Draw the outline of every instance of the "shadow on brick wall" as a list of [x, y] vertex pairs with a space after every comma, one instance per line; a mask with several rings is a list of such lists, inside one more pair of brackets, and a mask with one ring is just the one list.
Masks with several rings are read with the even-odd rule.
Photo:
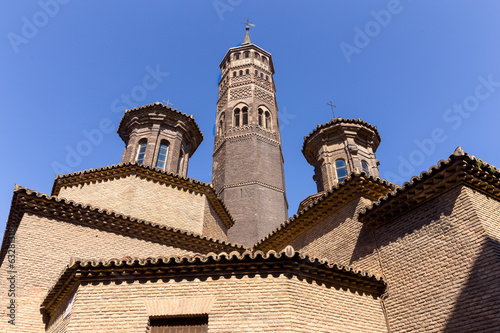
[[[394, 242], [407, 236], [437, 221], [441, 221], [444, 216], [448, 217], [452, 215], [455, 205], [462, 203], [461, 200], [468, 200], [468, 197], [458, 198], [461, 194], [461, 187], [456, 188], [447, 192], [440, 196], [435, 198], [423, 205], [415, 208], [404, 213], [373, 231], [371, 227], [363, 225], [351, 258], [351, 263], [362, 260], [365, 257], [374, 253], [377, 245], [380, 248], [387, 246]], [[437, 233], [442, 232], [446, 232], [446, 228], [452, 227], [446, 223], [441, 223], [433, 230]], [[375, 234], [376, 242], [375, 244], [373, 233]], [[421, 214], [418, 210], [421, 210]]]
[[445, 333], [466, 332], [500, 332], [500, 242], [488, 237], [474, 265], [468, 280], [462, 289], [444, 331]]

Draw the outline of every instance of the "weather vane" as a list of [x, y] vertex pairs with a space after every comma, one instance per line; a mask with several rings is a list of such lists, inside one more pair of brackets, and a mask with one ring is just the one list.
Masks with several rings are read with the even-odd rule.
[[333, 105], [332, 101], [331, 100], [328, 104], [327, 102], [327, 105], [331, 106], [332, 110], [333, 119], [334, 118], [335, 118], [334, 112], [334, 108], [336, 108], [336, 105]]
[[246, 24], [247, 28], [248, 27], [250, 26], [255, 27], [255, 25], [251, 23], [248, 17], [244, 20], [246, 20], [246, 22], [239, 22], [242, 24]]

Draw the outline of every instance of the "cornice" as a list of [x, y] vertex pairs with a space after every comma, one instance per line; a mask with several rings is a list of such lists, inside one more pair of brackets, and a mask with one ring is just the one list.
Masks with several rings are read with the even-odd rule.
[[249, 182], [244, 182], [233, 184], [228, 184], [223, 186], [218, 190], [217, 194], [220, 195], [220, 193], [224, 190], [228, 188], [241, 187], [243, 186], [258, 185], [268, 188], [281, 193], [285, 193], [286, 192], [282, 189], [278, 187], [265, 183], [258, 181], [247, 181]]
[[345, 119], [338, 117], [340, 118], [335, 118], [328, 122], [324, 124], [320, 124], [312, 131], [308, 135], [304, 137], [304, 141], [302, 149], [302, 152], [305, 156], [305, 152], [307, 148], [308, 143], [313, 140], [313, 138], [324, 130], [332, 127], [336, 125], [349, 124], [361, 125], [374, 132], [379, 142], [382, 140], [378, 132], [377, 127], [370, 124], [366, 122], [361, 119]]
[[148, 122], [163, 122], [165, 118], [160, 118], [147, 114], [153, 111], [156, 112], [161, 112], [164, 117], [171, 117], [178, 120], [183, 121], [183, 130], [188, 132], [191, 134], [189, 140], [194, 141], [194, 145], [192, 155], [198, 146], [203, 140], [203, 135], [193, 116], [192, 115], [188, 115], [176, 109], [166, 106], [159, 102], [150, 104], [127, 110], [126, 110], [119, 124], [117, 132], [126, 143], [127, 141], [130, 129], [129, 126], [131, 126], [130, 121], [135, 118], [139, 118], [143, 122], [145, 118], [140, 117], [147, 117]]
[[135, 162], [130, 162], [109, 166], [56, 176], [52, 189], [51, 196], [58, 196], [62, 187], [69, 187], [101, 181], [105, 181], [124, 177], [132, 175], [162, 184], [195, 192], [206, 196], [209, 202], [216, 211], [224, 224], [228, 228], [235, 224], [227, 208], [219, 197], [218, 198], [212, 185], [190, 178], [149, 166], [139, 165]]
[[41, 306], [42, 311], [49, 314], [54, 313], [58, 306], [79, 285], [83, 283], [94, 283], [112, 281], [159, 279], [183, 279], [213, 277], [224, 277], [259, 274], [273, 276], [277, 274], [282, 274], [288, 277], [296, 276], [301, 279], [310, 279], [339, 288], [344, 288], [378, 297], [386, 290], [386, 283], [381, 277], [362, 271], [310, 257], [296, 251], [289, 245], [281, 252], [270, 251], [266, 253], [259, 251], [252, 252], [248, 251], [241, 253], [236, 252], [204, 255], [160, 257], [152, 258], [130, 258], [103, 260], [90, 260], [72, 259], [60, 275], [57, 281], [50, 289]]
[[[227, 141], [234, 142], [251, 139], [252, 135], [263, 141], [267, 143], [271, 144], [275, 146], [281, 146], [281, 143], [278, 141], [267, 137], [259, 133], [252, 132], [248, 133], [234, 135], [235, 130], [231, 132], [233, 133], [224, 134], [224, 136], [218, 139], [214, 144], [214, 151], [212, 156], [215, 156], [226, 143]], [[263, 130], [271, 134], [275, 135], [273, 132], [267, 130]], [[250, 125], [244, 129], [251, 129]]]
[[[17, 229], [24, 213], [30, 213], [79, 225], [83, 225], [134, 238], [144, 239], [162, 244], [166, 244], [180, 248], [189, 249], [193, 251], [206, 253], [216, 251], [241, 251], [246, 250], [243, 246], [204, 236], [194, 233], [121, 214], [116, 212], [78, 203], [73, 201], [44, 194], [16, 185], [13, 196], [11, 209], [5, 230]], [[9, 246], [8, 232], [5, 232], [0, 255], [0, 263], [3, 259]]]
[[314, 226], [349, 202], [362, 196], [374, 201], [395, 188], [395, 185], [385, 180], [368, 176], [364, 172], [351, 174], [348, 178], [331, 189], [320, 194], [307, 206], [283, 223], [276, 229], [255, 244], [253, 248], [264, 251], [282, 248], [287, 245], [297, 237]]
[[495, 167], [473, 156], [466, 154], [461, 147], [458, 147], [453, 154], [449, 156], [448, 160], [441, 160], [437, 166], [432, 166], [429, 170], [411, 178], [410, 182], [406, 182], [402, 186], [387, 194], [371, 205], [363, 210], [360, 214], [360, 221], [368, 225], [376, 227], [387, 223], [408, 211], [432, 199], [457, 186], [464, 185], [474, 189], [490, 197], [500, 200], [500, 171]]

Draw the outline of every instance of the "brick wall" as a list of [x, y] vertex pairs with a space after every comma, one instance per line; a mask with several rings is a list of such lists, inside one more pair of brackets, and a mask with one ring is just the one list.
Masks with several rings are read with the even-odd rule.
[[[88, 284], [80, 286], [69, 324], [69, 331], [88, 332], [145, 332], [149, 316], [153, 314], [162, 315], [196, 314], [196, 307], [208, 312], [208, 332], [299, 332], [309, 333], [332, 332], [387, 332], [385, 323], [378, 299], [351, 291], [328, 286], [311, 281], [300, 280], [295, 277], [290, 279], [282, 275], [277, 276], [270, 274], [264, 277], [259, 275], [231, 277], [215, 279], [163, 280], [127, 283], [108, 283]], [[157, 307], [150, 307], [153, 302], [157, 303]], [[57, 331], [49, 329], [50, 333]]]
[[292, 327], [297, 328], [291, 332], [316, 333], [320, 333], [333, 332], [337, 333], [350, 332], [387, 332], [387, 327], [379, 300], [369, 295], [363, 294], [349, 290], [336, 288], [332, 286], [318, 285], [317, 282], [300, 280], [295, 278], [289, 281], [290, 294], [293, 306], [293, 315], [291, 319]]
[[70, 187], [62, 187], [58, 196], [78, 202], [89, 204], [141, 219], [189, 231], [211, 237], [226, 240], [227, 229], [213, 209], [207, 208], [210, 204], [205, 195], [173, 187], [137, 177], [133, 174], [127, 177]]
[[325, 218], [319, 223], [306, 231], [289, 243], [296, 249], [296, 250], [314, 257], [324, 258], [333, 263], [350, 266], [356, 269], [366, 270], [376, 274], [381, 274], [380, 267], [376, 254], [371, 231], [357, 220], [359, 211], [370, 204], [370, 200], [363, 197], [359, 197], [344, 206]]
[[276, 138], [272, 140], [266, 138], [256, 126], [248, 126], [241, 129], [237, 128], [232, 137], [226, 138], [222, 147], [214, 152], [213, 173], [213, 183], [216, 190], [221, 195], [236, 224], [229, 231], [229, 240], [250, 247], [288, 218], [281, 147]]
[[495, 199], [474, 190], [471, 196], [473, 197], [472, 200], [473, 205], [487, 236], [494, 242], [500, 242], [500, 202]]
[[210, 203], [209, 203], [207, 199], [205, 198], [202, 235], [216, 239], [221, 240], [227, 241], [227, 233], [228, 229], [227, 228], [219, 217], [217, 213]]
[[[498, 309], [500, 270], [500, 263], [487, 239], [484, 224], [494, 220], [483, 216], [494, 216], [498, 226], [498, 210], [499, 204], [464, 186], [459, 186], [387, 223], [378, 228], [375, 232], [382, 260], [382, 264], [389, 288], [387, 302], [389, 318], [393, 332], [500, 332], [500, 316]], [[478, 214], [478, 208], [484, 211]], [[491, 204], [485, 204], [489, 199]]]
[[25, 214], [16, 232], [16, 302], [18, 306], [16, 316], [16, 326], [7, 324], [7, 310], [6, 306], [8, 285], [7, 276], [8, 266], [4, 260], [0, 269], [0, 299], [2, 303], [0, 307], [0, 332], [44, 332], [44, 326], [40, 312], [40, 306], [49, 289], [53, 285], [65, 266], [69, 263], [71, 257], [88, 258], [121, 258], [125, 256], [150, 257], [193, 254], [193, 252], [169, 246], [133, 238], [56, 220], [29, 214]]
[[284, 195], [282, 192], [268, 188], [258, 184], [242, 186], [226, 189], [223, 193], [223, 199], [236, 223], [228, 230], [228, 237], [229, 241], [251, 247], [258, 241], [277, 228], [286, 218], [286, 212], [283, 204], [276, 206], [276, 202], [284, 202]]

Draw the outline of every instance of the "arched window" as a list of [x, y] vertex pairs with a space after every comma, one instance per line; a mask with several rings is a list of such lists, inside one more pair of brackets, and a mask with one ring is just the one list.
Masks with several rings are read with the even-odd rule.
[[366, 161], [362, 160], [361, 163], [363, 171], [369, 176], [370, 174], [369, 167]]
[[233, 71], [233, 77], [236, 77], [237, 74], [236, 71]]
[[240, 126], [240, 109], [238, 108], [234, 110], [234, 126], [236, 127]]
[[258, 76], [258, 72], [259, 71], [255, 70], [255, 75]]
[[270, 80], [269, 79], [268, 75], [266, 75], [265, 78], [266, 81]]
[[147, 140], [145, 139], [141, 139], [139, 142], [137, 150], [136, 162], [140, 165], [142, 165], [144, 161], [147, 145]]
[[263, 73], [261, 71], [260, 76], [262, 79], [263, 77]]
[[223, 134], [225, 129], [225, 113], [221, 113], [219, 121], [219, 135]]
[[262, 59], [263, 63], [267, 63], [267, 58], [263, 56]]
[[245, 72], [245, 74], [249, 74], [249, 69], [246, 69]]
[[245, 53], [244, 51], [244, 58], [249, 58], [250, 56], [250, 52], [246, 51]]
[[345, 162], [343, 159], [339, 159], [335, 161], [335, 167], [337, 175], [338, 180], [339, 182], [343, 182], [347, 177], [347, 171]]
[[248, 109], [247, 107], [243, 107], [242, 110], [242, 125], [247, 125], [248, 123]]
[[236, 60], [240, 59], [240, 54], [239, 53], [235, 53], [234, 58]]
[[265, 128], [267, 129], [271, 129], [271, 117], [269, 112], [267, 110], [265, 113]]
[[157, 157], [156, 166], [158, 168], [160, 168], [164, 170], [165, 168], [167, 158], [169, 143], [168, 145], [168, 141], [164, 140], [162, 140], [159, 148]]
[[260, 57], [258, 53], [254, 53], [255, 59], [259, 59]]
[[239, 72], [239, 76], [243, 75], [243, 71], [241, 69]]
[[260, 107], [258, 110], [258, 124], [259, 126], [263, 126], [263, 111]]

